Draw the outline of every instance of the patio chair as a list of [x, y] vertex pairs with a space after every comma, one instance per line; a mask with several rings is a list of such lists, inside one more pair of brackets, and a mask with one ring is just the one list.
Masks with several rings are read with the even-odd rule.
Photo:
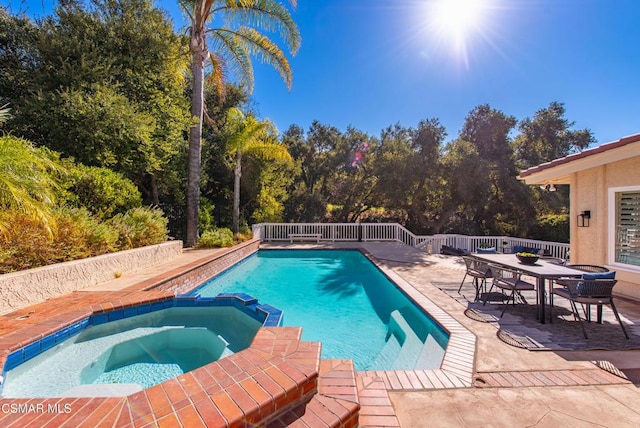
[[549, 256], [540, 256], [540, 260], [542, 260], [553, 264], [560, 265], [565, 265], [565, 260], [561, 258], [557, 257]]
[[[563, 279], [562, 282], [563, 287], [554, 288], [552, 294], [560, 296], [569, 300], [571, 305], [574, 317], [580, 324], [584, 337], [588, 339], [588, 337], [578, 310], [576, 303], [586, 304], [589, 309], [591, 305], [597, 305], [597, 319], [598, 323], [602, 323], [602, 309], [603, 305], [610, 305], [616, 318], [620, 325], [626, 338], [629, 339], [628, 335], [613, 301], [613, 295], [612, 291], [617, 281], [614, 279]], [[589, 321], [590, 319], [590, 309], [589, 316], [584, 317]], [[553, 306], [550, 306], [550, 315], [552, 310]]]
[[463, 256], [466, 267], [466, 271], [462, 281], [458, 290], [459, 294], [468, 275], [473, 278], [473, 283], [476, 291], [475, 300], [478, 300], [480, 296], [480, 290], [482, 289], [486, 290], [486, 284], [487, 278], [492, 278], [492, 273], [489, 268], [488, 263], [481, 261], [469, 256]]
[[578, 270], [595, 273], [609, 272], [609, 269], [603, 266], [594, 265], [582, 264], [568, 264], [567, 267]]
[[508, 297], [500, 316], [502, 318], [506, 309], [509, 305], [509, 300], [512, 300], [512, 304], [515, 305], [517, 299], [526, 304], [526, 300], [522, 294], [522, 291], [526, 291], [535, 290], [535, 285], [531, 283], [521, 280], [522, 273], [514, 270], [509, 269], [499, 266], [490, 264], [489, 267], [493, 275], [493, 281], [489, 293], [486, 293], [483, 302], [485, 306], [490, 293], [494, 286], [501, 289], [504, 295], [504, 290], [510, 290], [512, 294]]
[[[567, 267], [589, 273], [605, 273], [610, 272], [609, 269], [603, 266], [584, 264], [569, 264], [565, 266]], [[551, 281], [550, 286], [552, 290], [554, 283], [567, 287], [566, 283], [567, 279], [563, 278], [560, 278], [554, 281]], [[590, 321], [591, 310], [590, 305], [587, 304], [583, 309], [586, 319]], [[549, 299], [550, 307], [552, 309], [554, 304], [553, 299], [553, 293], [550, 293]], [[551, 314], [552, 310], [550, 308], [550, 318], [549, 320], [552, 324], [553, 320]], [[609, 279], [612, 279], [615, 277], [615, 273], [613, 277]]]

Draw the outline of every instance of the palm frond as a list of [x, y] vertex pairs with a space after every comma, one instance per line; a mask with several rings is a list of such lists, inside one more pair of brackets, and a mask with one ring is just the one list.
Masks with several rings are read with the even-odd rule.
[[210, 30], [212, 50], [225, 59], [225, 63], [228, 70], [239, 79], [242, 84], [246, 85], [249, 93], [252, 93], [254, 84], [254, 75], [250, 52], [246, 43], [239, 39], [231, 29], [224, 28]]
[[231, 108], [227, 114], [227, 123], [226, 128], [228, 137], [227, 144], [227, 149], [229, 153], [243, 152], [247, 150], [251, 147], [264, 141], [272, 137], [277, 134], [277, 130], [271, 121], [266, 120], [260, 121], [251, 115], [245, 116], [243, 112], [236, 108]]
[[236, 45], [244, 45], [248, 54], [256, 56], [262, 63], [266, 63], [272, 65], [280, 75], [290, 89], [292, 85], [292, 71], [288, 60], [284, 53], [277, 44], [270, 39], [253, 28], [246, 27], [242, 27], [236, 30], [225, 29], [224, 31], [232, 33]]
[[9, 119], [10, 115], [10, 111], [9, 104], [6, 104], [0, 107], [0, 125], [1, 125]]
[[227, 17], [227, 22], [235, 24], [263, 30], [267, 32], [278, 34], [282, 39], [289, 49], [291, 53], [295, 55], [300, 46], [301, 40], [300, 32], [289, 11], [281, 2], [273, 0], [237, 0], [229, 2], [233, 4], [221, 10]]
[[216, 87], [217, 92], [221, 102], [224, 100], [226, 91], [225, 81], [227, 80], [227, 67], [225, 59], [219, 54], [214, 52], [209, 51], [209, 57], [212, 69], [209, 79]]
[[193, 0], [178, 0], [178, 4], [183, 14], [187, 17], [189, 21], [193, 23], [194, 19], [195, 1]]
[[293, 160], [286, 146], [278, 143], [264, 141], [260, 141], [253, 144], [245, 150], [246, 153], [255, 155], [265, 160], [272, 161], [291, 161]]
[[[56, 164], [40, 151], [33, 147], [31, 143], [13, 136], [8, 135], [0, 137], [0, 210], [15, 210], [29, 215], [41, 222], [52, 236], [53, 232], [54, 222], [49, 212], [54, 202], [56, 184], [52, 175], [60, 170]], [[2, 225], [0, 229], [5, 229], [7, 225]]]

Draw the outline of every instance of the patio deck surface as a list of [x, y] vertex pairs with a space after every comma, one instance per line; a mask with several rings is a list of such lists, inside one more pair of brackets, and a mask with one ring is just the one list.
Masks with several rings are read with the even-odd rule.
[[[626, 321], [632, 344], [626, 343], [619, 326], [605, 316], [605, 324], [589, 326], [590, 333], [601, 328], [612, 328], [606, 350], [598, 350], [599, 345], [579, 340], [564, 341], [554, 351], [553, 329], [563, 332], [558, 337], [572, 337], [572, 330], [578, 336], [580, 331], [560, 308], [556, 313], [559, 321], [542, 326], [523, 309], [505, 316], [502, 321], [483, 322], [469, 318], [463, 312], [474, 305], [464, 297], [473, 289], [469, 283], [458, 296], [457, 288], [465, 272], [461, 258], [428, 254], [400, 244], [365, 243], [354, 245], [363, 247], [383, 265], [401, 277], [475, 335], [474, 384], [462, 386], [423, 374], [411, 372], [358, 372], [356, 378], [360, 407], [360, 427], [482, 426], [557, 426], [561, 424], [576, 426], [640, 426], [640, 389], [640, 349], [634, 343], [640, 340], [640, 303], [617, 300], [618, 306]], [[204, 258], [215, 256], [219, 250], [186, 251], [180, 258], [96, 286], [5, 315], [0, 317], [0, 352], [5, 354], [27, 340], [30, 335], [54, 330], [59, 325], [78, 318], [92, 308], [102, 310], [134, 301], [166, 298], [168, 292], [142, 291], [140, 284], [171, 274]], [[531, 350], [511, 346], [498, 339], [496, 334], [499, 328], [508, 330], [515, 335], [530, 333], [544, 346]], [[178, 412], [173, 406], [167, 409], [174, 417], [170, 426], [186, 426], [185, 411]], [[287, 244], [287, 248], [355, 247], [352, 242], [348, 245], [330, 244]], [[47, 422], [67, 426], [79, 415], [68, 414]], [[206, 422], [198, 406], [189, 406], [189, 417]], [[20, 419], [5, 412], [0, 405], [0, 425]], [[84, 406], [86, 411], [105, 412], [109, 407], [88, 399], [96, 408]], [[124, 399], [105, 400], [120, 410]], [[489, 304], [485, 307], [489, 318], [495, 308]], [[318, 414], [325, 408], [315, 404]], [[517, 330], [519, 325], [533, 330]], [[162, 425], [153, 420], [148, 426]], [[120, 424], [134, 426], [133, 421]]]

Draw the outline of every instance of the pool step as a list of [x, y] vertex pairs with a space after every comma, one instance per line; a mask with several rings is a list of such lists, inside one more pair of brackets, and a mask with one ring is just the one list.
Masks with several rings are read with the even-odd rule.
[[354, 369], [352, 360], [321, 360], [319, 373], [317, 393], [308, 401], [300, 404], [283, 413], [266, 423], [266, 428], [281, 428], [293, 425], [298, 426], [343, 428], [358, 427], [358, 412], [360, 407], [358, 403], [358, 396]]
[[389, 335], [395, 336], [400, 344], [400, 348], [393, 363], [393, 369], [405, 369], [415, 367], [417, 362], [424, 347], [424, 343], [420, 339], [403, 316], [399, 310], [394, 310], [390, 315], [389, 328]]

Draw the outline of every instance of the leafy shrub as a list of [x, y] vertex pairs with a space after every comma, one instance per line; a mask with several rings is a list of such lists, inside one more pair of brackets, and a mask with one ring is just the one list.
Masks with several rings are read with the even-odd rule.
[[238, 233], [234, 235], [234, 241], [237, 243], [243, 242], [252, 239], [253, 235], [252, 230], [248, 225], [244, 224], [239, 226], [239, 231]]
[[151, 208], [140, 207], [129, 210], [124, 214], [118, 214], [106, 222], [111, 225], [119, 234], [117, 242], [119, 249], [125, 249], [134, 248], [161, 243], [166, 241], [168, 237], [168, 231], [167, 227], [168, 221], [161, 210], [156, 208]]
[[67, 190], [66, 199], [69, 204], [86, 208], [101, 219], [108, 219], [117, 214], [124, 214], [129, 210], [141, 206], [142, 202], [141, 194], [133, 182], [118, 173], [106, 168], [84, 166], [84, 165], [70, 165], [70, 173], [66, 178], [65, 186]]
[[64, 260], [59, 261], [66, 261], [113, 252], [117, 250], [117, 242], [118, 234], [116, 230], [107, 223], [103, 223], [93, 216], [85, 208], [62, 208], [58, 210], [57, 223], [57, 228], [54, 240], [54, 247], [57, 252], [64, 255]]
[[211, 203], [211, 202], [204, 198], [200, 198], [199, 211], [199, 229], [201, 234], [202, 234], [208, 231], [212, 231], [216, 229], [216, 226], [214, 217], [215, 205]]
[[0, 273], [4, 273], [93, 256], [115, 251], [118, 235], [116, 231], [107, 224], [101, 223], [94, 218], [87, 210], [74, 208], [63, 208], [53, 211], [56, 227], [52, 238], [47, 229], [37, 218], [18, 211], [6, 211], [2, 213], [2, 220], [8, 222], [11, 226], [10, 230], [4, 237], [2, 254], [0, 254]]
[[234, 238], [233, 234], [231, 230], [227, 228], [222, 228], [214, 230], [210, 230], [203, 233], [200, 238], [198, 244], [199, 247], [211, 248], [212, 247], [231, 247], [234, 243]]

